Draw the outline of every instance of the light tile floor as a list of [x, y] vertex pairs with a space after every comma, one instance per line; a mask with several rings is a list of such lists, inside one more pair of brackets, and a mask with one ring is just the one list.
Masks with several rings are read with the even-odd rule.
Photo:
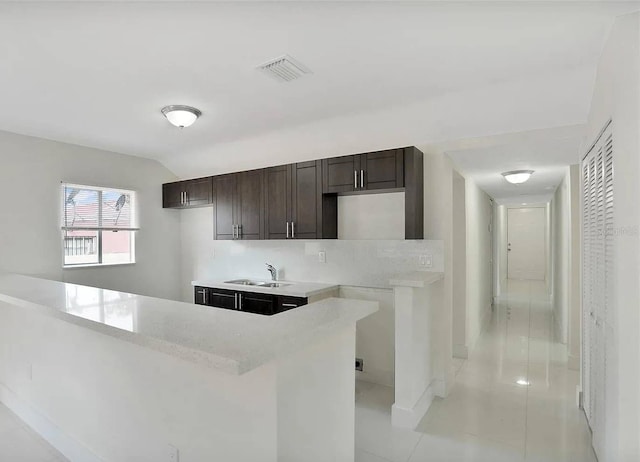
[[59, 462], [68, 461], [54, 448], [50, 445], [24, 423], [4, 405], [0, 404], [0, 461], [5, 462]]
[[[532, 281], [509, 281], [508, 292], [495, 307], [490, 323], [478, 341], [468, 360], [454, 360], [456, 381], [448, 398], [435, 400], [426, 416], [415, 431], [392, 428], [390, 410], [394, 400], [393, 389], [361, 382], [356, 384], [356, 462], [481, 462], [596, 462], [590, 443], [590, 434], [581, 411], [576, 406], [576, 387], [579, 381], [579, 372], [567, 369], [566, 347], [554, 340], [550, 303], [543, 283]], [[529, 386], [516, 384], [518, 380], [529, 381]]]

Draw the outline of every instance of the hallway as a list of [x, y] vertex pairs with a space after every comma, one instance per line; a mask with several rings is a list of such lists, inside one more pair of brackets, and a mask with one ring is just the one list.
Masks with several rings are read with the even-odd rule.
[[566, 369], [566, 347], [554, 340], [551, 307], [544, 283], [540, 281], [508, 281], [508, 292], [495, 307], [492, 318], [467, 361], [457, 360], [456, 382], [447, 400], [435, 399], [428, 413], [415, 431], [391, 428], [390, 410], [393, 399], [393, 389], [359, 382], [356, 389], [356, 462], [362, 462], [460, 462], [464, 461], [509, 462], [525, 461], [546, 462], [596, 462], [590, 444], [590, 434], [583, 415], [576, 405], [576, 388], [579, 382], [579, 372]]

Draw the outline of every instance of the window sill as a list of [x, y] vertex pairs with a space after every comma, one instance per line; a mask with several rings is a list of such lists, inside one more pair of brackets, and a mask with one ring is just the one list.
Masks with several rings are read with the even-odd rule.
[[128, 266], [135, 265], [137, 262], [129, 262], [127, 263], [113, 263], [91, 264], [66, 265], [61, 266], [63, 270], [72, 269], [98, 268], [105, 267], [124, 266]]

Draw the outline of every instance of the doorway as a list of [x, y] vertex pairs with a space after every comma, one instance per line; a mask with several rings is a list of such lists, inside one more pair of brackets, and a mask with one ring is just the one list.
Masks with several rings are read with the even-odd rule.
[[546, 209], [542, 207], [524, 207], [520, 208], [509, 208], [507, 219], [507, 279], [534, 280], [545, 280], [546, 274]]

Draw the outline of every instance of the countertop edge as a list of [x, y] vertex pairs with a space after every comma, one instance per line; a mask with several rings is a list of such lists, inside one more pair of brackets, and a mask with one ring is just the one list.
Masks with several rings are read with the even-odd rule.
[[388, 283], [393, 287], [407, 287], [422, 288], [428, 285], [436, 282], [444, 278], [444, 272], [424, 272], [413, 272], [395, 276]]

